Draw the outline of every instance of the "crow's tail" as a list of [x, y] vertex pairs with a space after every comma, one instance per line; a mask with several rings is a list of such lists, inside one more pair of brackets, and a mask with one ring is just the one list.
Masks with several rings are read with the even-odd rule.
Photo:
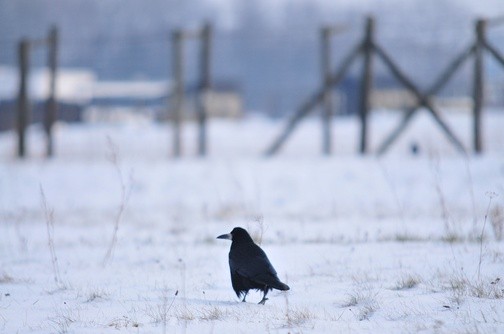
[[289, 290], [290, 290], [290, 287], [287, 285], [279, 281], [278, 281], [273, 284], [270, 286], [276, 289], [284, 291]]

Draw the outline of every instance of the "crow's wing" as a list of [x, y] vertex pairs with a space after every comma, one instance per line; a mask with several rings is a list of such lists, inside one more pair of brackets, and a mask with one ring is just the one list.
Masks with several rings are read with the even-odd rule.
[[238, 298], [241, 298], [243, 294], [247, 294], [246, 293], [250, 288], [251, 290], [251, 286], [250, 286], [244, 282], [243, 278], [235, 272], [231, 271], [231, 278], [233, 290], [234, 290]]
[[246, 243], [232, 249], [229, 255], [230, 266], [231, 270], [248, 279], [255, 282], [271, 286], [275, 286], [279, 281], [275, 270], [264, 252], [260, 247], [253, 243]]

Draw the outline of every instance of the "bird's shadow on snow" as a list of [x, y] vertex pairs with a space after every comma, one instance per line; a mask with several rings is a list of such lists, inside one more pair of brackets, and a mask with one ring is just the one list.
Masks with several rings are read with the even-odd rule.
[[195, 305], [216, 306], [236, 306], [240, 307], [240, 306], [244, 307], [252, 305], [259, 305], [257, 302], [243, 302], [236, 300], [222, 300], [194, 298], [187, 298], [184, 300], [186, 303], [190, 303]]
[[243, 304], [239, 301], [221, 300], [203, 299], [199, 298], [187, 298], [186, 297], [185, 302], [194, 304], [209, 305], [232, 306], [235, 305]]

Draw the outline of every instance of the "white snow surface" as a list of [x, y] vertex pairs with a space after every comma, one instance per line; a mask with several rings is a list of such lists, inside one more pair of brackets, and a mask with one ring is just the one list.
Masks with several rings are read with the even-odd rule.
[[[74, 125], [58, 124], [55, 132], [56, 156], [49, 160], [43, 159], [44, 134], [37, 125], [28, 131], [29, 158], [21, 161], [14, 158], [16, 138], [12, 131], [0, 135], [0, 333], [458, 333], [504, 333], [504, 252], [502, 241], [504, 190], [504, 116], [501, 111], [487, 111], [483, 122], [485, 154], [465, 156], [454, 150], [427, 113], [418, 115], [396, 145], [383, 157], [356, 155], [358, 128], [355, 118], [337, 119], [333, 125], [334, 154], [329, 157], [320, 156], [320, 119], [305, 120], [279, 155], [267, 159], [261, 155], [286, 123], [253, 118], [236, 121], [212, 120], [209, 126], [209, 157], [195, 157], [195, 124], [184, 125], [184, 157], [177, 160], [170, 157], [172, 135], [170, 126], [145, 123]], [[262, 295], [252, 290], [246, 304], [239, 301], [232, 290], [227, 259], [230, 242], [215, 238], [237, 226], [246, 227], [268, 255], [280, 278], [292, 288], [287, 292], [272, 291], [265, 306], [257, 305]], [[398, 114], [383, 112], [371, 116], [371, 151], [375, 151], [382, 139], [398, 122]], [[467, 148], [471, 146], [471, 122], [466, 113], [454, 113], [444, 116]], [[414, 142], [420, 146], [419, 155], [412, 155], [408, 147]], [[114, 242], [114, 229], [117, 222], [117, 238]]]

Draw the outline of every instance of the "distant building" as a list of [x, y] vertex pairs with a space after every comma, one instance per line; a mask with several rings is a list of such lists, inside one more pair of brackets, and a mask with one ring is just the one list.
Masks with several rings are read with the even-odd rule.
[[239, 118], [243, 117], [243, 98], [237, 86], [232, 84], [218, 84], [214, 85], [206, 98], [206, 103], [208, 103], [208, 113], [210, 117], [227, 118]]
[[[237, 84], [226, 82], [218, 82], [213, 84], [211, 89], [204, 98], [207, 108], [208, 117], [223, 118], [241, 118], [244, 114], [244, 106], [243, 97]], [[183, 119], [195, 119], [197, 114], [199, 92], [196, 86], [191, 86], [186, 89], [185, 99], [183, 107]], [[170, 108], [168, 114], [168, 119], [173, 118], [173, 113], [172, 104], [169, 104]], [[174, 98], [170, 95], [170, 99]]]
[[[85, 120], [90, 121], [109, 121], [151, 119], [163, 121], [173, 119], [173, 88], [167, 81], [118, 81], [116, 82], [96, 82], [94, 90], [93, 98], [85, 113]], [[243, 116], [243, 98], [237, 86], [232, 84], [217, 84], [203, 97], [207, 106], [207, 117], [226, 118], [239, 118]], [[184, 120], [195, 120], [200, 96], [198, 90], [194, 85], [186, 88], [182, 114]]]
[[442, 96], [438, 97], [433, 97], [433, 101], [436, 106], [443, 111], [468, 113], [472, 112], [473, 104], [473, 98], [468, 96]]
[[96, 81], [93, 86], [91, 102], [86, 109], [84, 116], [84, 121], [97, 122], [108, 122], [150, 120], [155, 119], [157, 114], [166, 109], [166, 105], [167, 97], [171, 89], [169, 81], [154, 81], [138, 80], [136, 81]]
[[[90, 102], [92, 94], [92, 85], [95, 80], [94, 74], [90, 71], [82, 69], [59, 69], [56, 88], [58, 119], [69, 122], [76, 122], [81, 121], [84, 108]], [[19, 85], [19, 76], [16, 68], [12, 67], [0, 67], [0, 131], [7, 130], [15, 128], [16, 122], [17, 100]], [[28, 94], [31, 107], [30, 114], [30, 123], [36, 123], [42, 122], [45, 109], [45, 104], [48, 98], [49, 92], [49, 72], [45, 69], [35, 69], [30, 74], [28, 80]]]
[[410, 91], [403, 89], [373, 89], [371, 95], [371, 106], [376, 109], [380, 109], [399, 110], [414, 107], [417, 103], [417, 99]]
[[[171, 110], [172, 87], [170, 81], [98, 81], [94, 73], [84, 69], [77, 69], [59, 68], [57, 74], [57, 86], [58, 120], [70, 122], [89, 121], [107, 121], [111, 122], [129, 120], [137, 121], [141, 119], [154, 120], [160, 120], [170, 118]], [[243, 116], [243, 100], [242, 95], [237, 85], [230, 83], [216, 83], [205, 98], [208, 108], [208, 117], [238, 118]], [[19, 82], [18, 72], [15, 67], [0, 67], [0, 130], [15, 129], [17, 98]], [[46, 103], [48, 97], [49, 75], [47, 69], [35, 69], [30, 73], [28, 85], [31, 108], [31, 123], [42, 122]], [[193, 86], [187, 88], [186, 99], [184, 106], [184, 119], [194, 119], [196, 114], [196, 102], [199, 97], [197, 88]]]
[[164, 103], [171, 88], [169, 83], [166, 81], [97, 81], [93, 84], [91, 104], [97, 106], [143, 106], [156, 105]]
[[[402, 110], [417, 107], [418, 105], [418, 100], [413, 93], [405, 89], [373, 89], [371, 100], [372, 102], [372, 107], [376, 109], [397, 110]], [[463, 112], [468, 112], [471, 110], [473, 103], [472, 98], [467, 96], [433, 96], [430, 100], [433, 102], [434, 106], [444, 111]]]

